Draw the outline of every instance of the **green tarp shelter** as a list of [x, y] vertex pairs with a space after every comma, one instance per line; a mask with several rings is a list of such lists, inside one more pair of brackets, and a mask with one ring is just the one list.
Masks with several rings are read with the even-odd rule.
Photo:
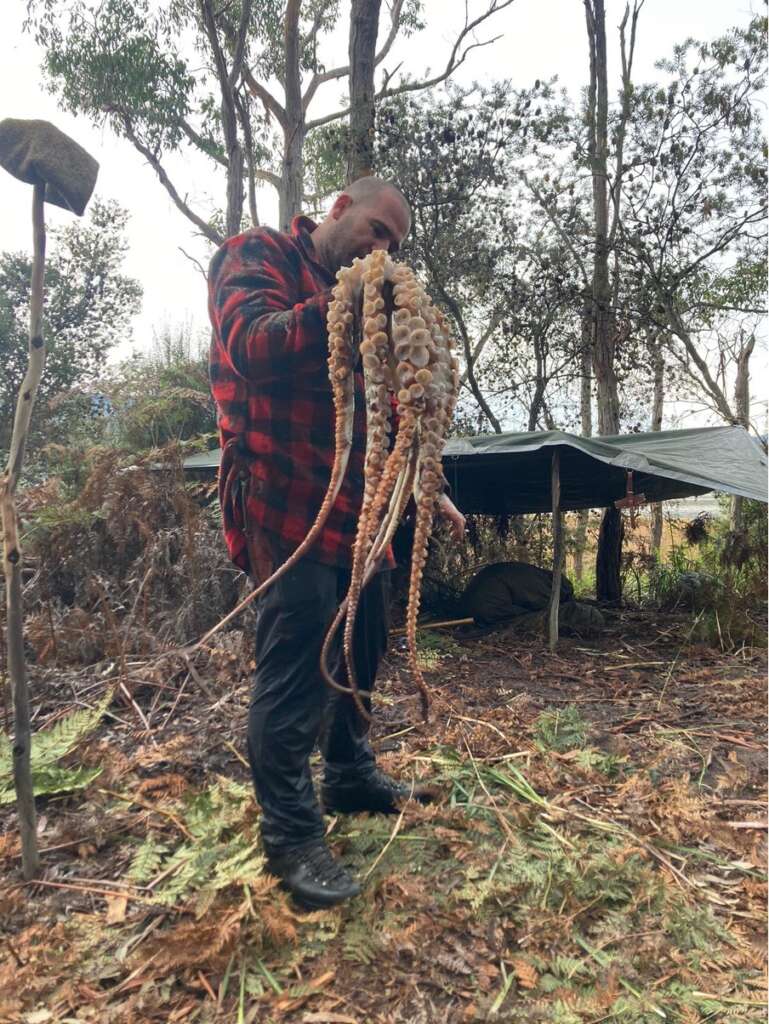
[[[466, 513], [519, 514], [551, 511], [551, 468], [554, 449], [560, 453], [561, 510], [606, 507], [626, 495], [627, 471], [633, 470], [633, 492], [645, 494], [646, 501], [660, 501], [718, 491], [767, 501], [767, 459], [760, 444], [738, 425], [587, 438], [559, 431], [486, 435], [450, 440], [444, 451], [444, 470], [457, 505]], [[219, 461], [218, 450], [189, 457], [184, 463], [186, 471], [208, 475], [216, 471]]]
[[551, 511], [551, 461], [554, 448], [560, 451], [561, 510], [607, 507], [625, 495], [628, 469], [633, 471], [633, 492], [645, 494], [646, 500], [653, 502], [719, 491], [767, 502], [767, 458], [760, 444], [738, 425], [587, 438], [559, 431], [479, 436], [448, 441], [444, 454], [444, 472], [452, 488], [454, 500], [464, 512], [520, 514]]
[[[452, 499], [464, 513], [509, 514], [553, 512], [554, 570], [548, 629], [550, 647], [554, 650], [558, 637], [559, 595], [563, 556], [562, 511], [607, 507], [626, 497], [632, 470], [632, 493], [650, 503], [718, 491], [767, 502], [767, 458], [762, 446], [739, 425], [588, 438], [559, 431], [486, 435], [451, 440], [446, 445], [443, 458], [444, 473], [452, 489]], [[187, 472], [209, 475], [219, 467], [219, 451], [192, 456], [184, 462]]]

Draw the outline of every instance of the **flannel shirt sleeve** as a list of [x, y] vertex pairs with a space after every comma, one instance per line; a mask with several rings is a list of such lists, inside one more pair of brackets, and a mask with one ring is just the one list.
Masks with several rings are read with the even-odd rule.
[[228, 240], [213, 257], [209, 274], [211, 311], [226, 359], [241, 377], [263, 382], [284, 379], [310, 367], [325, 366], [328, 355], [326, 320], [331, 291], [324, 291], [298, 302], [298, 284], [300, 269], [295, 252], [287, 248], [278, 233], [263, 229], [253, 233]]

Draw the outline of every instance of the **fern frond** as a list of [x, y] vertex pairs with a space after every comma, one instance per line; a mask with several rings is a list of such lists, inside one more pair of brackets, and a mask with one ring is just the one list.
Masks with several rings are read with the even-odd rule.
[[32, 738], [31, 757], [32, 770], [40, 769], [56, 762], [72, 751], [82, 739], [97, 727], [112, 699], [112, 691], [109, 691], [97, 706], [72, 713], [63, 717], [50, 728], [35, 733]]
[[367, 965], [373, 963], [378, 957], [382, 945], [380, 937], [372, 928], [370, 922], [358, 920], [350, 924], [346, 929], [343, 942], [344, 951], [343, 955], [344, 959], [351, 960]]
[[141, 846], [136, 851], [127, 875], [130, 880], [138, 884], [142, 884], [150, 880], [158, 874], [162, 860], [167, 852], [167, 846], [155, 839], [154, 835], [150, 834]]
[[[85, 788], [103, 771], [101, 766], [93, 768], [82, 766], [72, 769], [63, 768], [55, 765], [51, 765], [31, 770], [34, 796], [58, 793], [63, 793]], [[10, 804], [16, 800], [16, 794], [12, 781], [8, 780], [0, 789], [0, 805]]]
[[237, 882], [246, 882], [264, 873], [265, 857], [252, 855], [258, 844], [254, 843], [249, 846], [236, 851], [225, 859], [217, 863], [211, 883], [214, 889], [221, 889]]
[[[113, 692], [110, 690], [95, 708], [71, 713], [61, 719], [48, 729], [41, 730], [32, 736], [30, 757], [35, 795], [65, 791], [85, 787], [102, 770], [80, 769], [68, 772], [63, 769], [57, 769], [58, 775], [49, 771], [58, 761], [73, 750], [83, 738], [95, 729], [112, 699]], [[0, 738], [0, 803], [9, 803], [14, 799], [12, 745], [3, 734]], [[87, 772], [92, 772], [89, 778], [85, 776]]]

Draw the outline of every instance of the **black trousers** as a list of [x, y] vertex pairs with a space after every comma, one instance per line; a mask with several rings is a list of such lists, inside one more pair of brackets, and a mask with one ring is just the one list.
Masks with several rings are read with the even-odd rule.
[[[349, 586], [349, 571], [302, 559], [257, 600], [256, 667], [248, 723], [248, 754], [257, 796], [262, 809], [261, 828], [265, 851], [274, 854], [324, 835], [325, 828], [311, 778], [309, 757], [318, 742], [330, 775], [362, 774], [373, 766], [374, 758], [368, 738], [368, 726], [357, 713], [352, 699], [329, 688], [319, 673], [320, 651], [328, 628]], [[355, 625], [353, 651], [358, 686], [362, 690], [373, 690], [378, 664], [386, 648], [389, 622], [389, 571], [377, 573], [363, 591]], [[346, 682], [339, 630], [331, 662], [339, 682]]]

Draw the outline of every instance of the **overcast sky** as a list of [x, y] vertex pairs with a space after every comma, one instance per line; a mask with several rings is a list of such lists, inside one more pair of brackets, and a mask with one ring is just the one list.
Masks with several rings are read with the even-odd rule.
[[[52, 121], [90, 151], [101, 164], [96, 190], [102, 197], [117, 199], [131, 214], [126, 272], [139, 279], [144, 289], [144, 307], [134, 322], [134, 345], [120, 345], [119, 355], [150, 345], [153, 327], [190, 322], [197, 329], [207, 328], [205, 285], [201, 275], [179, 249], [205, 262], [207, 246], [193, 236], [190, 223], [176, 210], [152, 171], [128, 142], [58, 109], [55, 97], [45, 92], [40, 69], [41, 53], [22, 29], [26, 0], [4, 0], [3, 33], [0, 42], [0, 117], [41, 118]], [[478, 40], [502, 35], [493, 45], [473, 51], [455, 79], [462, 82], [509, 79], [516, 88], [557, 75], [561, 84], [577, 95], [587, 75], [587, 54], [583, 4], [578, 0], [518, 0], [479, 29]], [[639, 20], [635, 77], [636, 82], [654, 76], [654, 63], [687, 37], [712, 38], [736, 24], [744, 25], [761, 4], [747, 0], [647, 0]], [[465, 7], [461, 0], [425, 0], [427, 30], [395, 47], [385, 64], [391, 69], [400, 62], [412, 74], [443, 67]], [[31, 248], [31, 189], [4, 173], [0, 181], [0, 249], [15, 250]], [[207, 215], [206, 197], [221, 194], [220, 182], [205, 161], [192, 155], [165, 159], [171, 179], [194, 208]], [[610, 83], [618, 80], [617, 27], [624, 11], [624, 0], [606, 0]], [[319, 56], [326, 68], [347, 62], [347, 19], [325, 42]], [[335, 110], [345, 97], [338, 81], [321, 87], [309, 112], [312, 118]], [[258, 193], [261, 222], [276, 225], [277, 203], [273, 189]], [[49, 226], [66, 222], [72, 215], [47, 206]], [[471, 10], [480, 9], [484, 0], [471, 0]]]

